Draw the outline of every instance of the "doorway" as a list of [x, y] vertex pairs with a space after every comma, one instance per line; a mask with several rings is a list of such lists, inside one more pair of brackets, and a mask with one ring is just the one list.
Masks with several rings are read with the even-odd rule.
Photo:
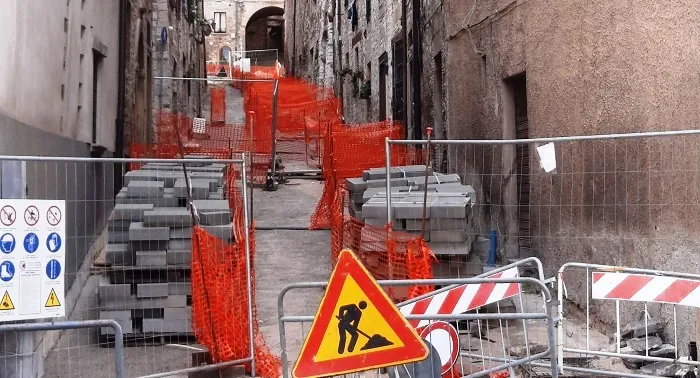
[[379, 58], [379, 121], [385, 121], [387, 118], [387, 111], [386, 107], [387, 101], [386, 97], [387, 95], [386, 81], [388, 74], [388, 56], [385, 51]]

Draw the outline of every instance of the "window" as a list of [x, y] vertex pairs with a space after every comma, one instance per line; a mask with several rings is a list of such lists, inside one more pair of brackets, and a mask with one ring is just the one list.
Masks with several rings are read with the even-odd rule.
[[220, 57], [219, 59], [221, 63], [228, 63], [231, 55], [232, 51], [228, 46], [224, 46], [220, 51]]
[[215, 12], [214, 15], [214, 33], [226, 33], [226, 13], [224, 12]]
[[373, 0], [366, 0], [365, 4], [366, 16], [366, 22], [369, 23], [370, 23], [371, 19], [371, 1]]

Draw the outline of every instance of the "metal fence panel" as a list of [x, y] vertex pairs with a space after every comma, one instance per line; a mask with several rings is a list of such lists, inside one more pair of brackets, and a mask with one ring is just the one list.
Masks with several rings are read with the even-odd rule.
[[[429, 325], [441, 321], [455, 324], [459, 335], [460, 354], [455, 364], [464, 376], [473, 377], [487, 376], [492, 373], [527, 366], [536, 361], [551, 359], [550, 368], [553, 377], [557, 377], [554, 322], [549, 291], [541, 280], [515, 277], [498, 279], [489, 278], [377, 281], [382, 286], [436, 285], [448, 288], [463, 285], [485, 285], [516, 284], [520, 287], [528, 287], [534, 300], [529, 302], [530, 306], [505, 309], [509, 304], [507, 300], [497, 302], [491, 307], [478, 308], [466, 313], [443, 315], [438, 314], [404, 315], [408, 321], [428, 321]], [[278, 296], [278, 313], [280, 340], [283, 368], [283, 377], [291, 376], [292, 360], [299, 352], [314, 316], [307, 311], [302, 314], [286, 314], [285, 309], [285, 302], [303, 290], [317, 290], [326, 286], [327, 282], [311, 282], [289, 285]], [[396, 369], [404, 371], [410, 376], [414, 376], [411, 366], [388, 368], [391, 374], [399, 374]], [[380, 376], [382, 371], [377, 370], [354, 375], [365, 377]], [[425, 296], [397, 304], [398, 309], [425, 298]], [[426, 330], [421, 324], [418, 329]], [[427, 337], [429, 343], [433, 338]]]
[[[397, 151], [420, 148], [430, 151], [432, 169], [444, 175], [430, 174], [429, 187], [446, 175], [456, 180], [455, 185], [469, 185], [473, 197], [459, 234], [432, 233], [436, 230], [443, 231], [447, 222], [433, 224], [436, 218], [429, 217], [430, 247], [441, 237], [454, 237], [469, 251], [467, 257], [433, 248], [441, 261], [436, 266], [435, 275], [461, 276], [473, 274], [490, 261], [489, 235], [493, 234], [497, 243], [495, 250], [500, 258], [511, 259], [533, 256], [541, 257], [547, 274], [555, 274], [562, 265], [572, 261], [582, 261], [611, 266], [633, 266], [673, 272], [697, 272], [698, 223], [696, 214], [700, 207], [698, 183], [700, 176], [700, 159], [697, 153], [700, 137], [697, 130], [504, 140], [436, 140], [431, 142], [414, 140], [387, 140], [387, 167], [396, 169], [391, 160]], [[616, 353], [615, 334], [617, 329], [636, 321], [645, 310], [653, 318], [668, 322], [662, 341], [678, 346], [678, 357], [689, 355], [688, 342], [696, 338], [696, 309], [664, 303], [622, 303], [618, 320], [615, 301], [598, 301], [590, 308], [592, 277], [585, 273], [568, 272], [567, 293], [571, 302], [565, 308], [569, 330], [563, 334], [583, 335], [591, 333], [591, 350]], [[579, 359], [565, 359], [566, 367], [573, 371], [580, 368], [575, 363], [604, 370], [613, 368], [619, 376], [639, 376], [639, 369], [625, 369], [619, 358], [596, 359], [592, 361], [583, 356]], [[395, 225], [394, 229], [406, 228], [406, 232], [422, 233], [422, 213], [402, 219], [396, 211], [399, 200], [391, 194], [385, 198], [387, 216]], [[572, 349], [588, 349], [584, 338], [573, 345]], [[400, 184], [388, 180], [385, 193], [396, 189]], [[683, 325], [675, 335], [673, 328], [674, 320]], [[423, 197], [416, 200], [422, 206]]]
[[[241, 314], [239, 321], [248, 334], [248, 352], [242, 359], [222, 365], [253, 363], [252, 299], [248, 232], [237, 235], [233, 227], [233, 217], [243, 216], [246, 226], [250, 224], [244, 159], [116, 159], [0, 156], [0, 165], [4, 168], [21, 163], [24, 173], [23, 198], [65, 200], [67, 225], [65, 245], [66, 255], [66, 323], [54, 324], [51, 329], [64, 329], [61, 333], [49, 331], [39, 323], [0, 325], [0, 359], [4, 368], [3, 376], [87, 377], [114, 376], [113, 370], [105, 369], [115, 357], [120, 360], [123, 352], [124, 376], [168, 376], [213, 368], [194, 358], [192, 353], [205, 350], [194, 337], [191, 302], [192, 214], [194, 209], [203, 228], [226, 243], [245, 242], [247, 279], [242, 277], [241, 292], [230, 292], [232, 300], [247, 303], [248, 314]], [[232, 214], [229, 198], [233, 184], [242, 192], [243, 214]], [[189, 181], [184, 180], [183, 165], [187, 171]], [[194, 199], [188, 203], [188, 194]]]

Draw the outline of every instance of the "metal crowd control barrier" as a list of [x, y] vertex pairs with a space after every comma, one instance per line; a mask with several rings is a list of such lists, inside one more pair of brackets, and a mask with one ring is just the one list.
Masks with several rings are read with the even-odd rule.
[[[562, 372], [567, 371], [621, 377], [647, 377], [654, 374], [648, 372], [636, 373], [634, 369], [621, 368], [612, 358], [627, 359], [627, 364], [638, 365], [659, 362], [689, 367], [699, 367], [700, 362], [680, 359], [678, 326], [679, 318], [695, 322], [695, 314], [700, 304], [700, 289], [700, 275], [584, 263], [567, 263], [558, 271], [558, 316], [561, 322], [558, 331], [558, 363]], [[571, 323], [567, 317], [566, 301], [571, 295], [581, 297], [583, 290], [571, 290], [583, 284], [585, 288], [585, 327]], [[596, 331], [592, 326], [601, 314], [614, 312], [614, 343], [610, 345], [609, 336]], [[593, 369], [566, 365], [565, 358], [572, 356], [597, 357]], [[655, 306], [660, 316], [672, 318], [673, 324], [650, 317], [650, 306]], [[634, 340], [638, 346], [623, 348], [623, 337], [627, 338], [626, 344], [630, 346]], [[641, 311], [643, 318], [634, 323], [634, 314]], [[632, 325], [627, 329], [623, 328], [623, 317]], [[656, 354], [656, 350], [665, 350], [664, 354]], [[576, 337], [579, 332], [586, 337]], [[638, 345], [645, 350], [639, 352]], [[662, 341], [658, 334], [667, 339]], [[689, 305], [692, 309], [683, 309]], [[671, 307], [664, 310], [664, 305]], [[567, 289], [567, 281], [571, 287]], [[581, 273], [586, 277], [581, 279]]]
[[[249, 364], [255, 376], [251, 256], [249, 236], [249, 212], [246, 162], [242, 153], [240, 159], [154, 159], [0, 156], [1, 198], [65, 200], [66, 226], [64, 281], [66, 293], [58, 296], [66, 309], [67, 322], [0, 324], [0, 360], [5, 368], [3, 375], [20, 365], [27, 369], [27, 358], [33, 359], [32, 370], [37, 372], [50, 370], [52, 378], [97, 375], [109, 377], [105, 364], [113, 352], [117, 361], [116, 377], [162, 377], [210, 370], [227, 366]], [[201, 221], [203, 229], [227, 243], [244, 243], [245, 256], [231, 256], [232, 261], [245, 261], [239, 273], [231, 279], [241, 280], [240, 288], [229, 293], [232, 302], [246, 303], [239, 319], [232, 319], [232, 325], [248, 334], [247, 353], [238, 360], [212, 364], [196, 361], [192, 353], [206, 351], [195, 339], [192, 324], [191, 248], [193, 232], [189, 210], [196, 210], [202, 220], [207, 206], [225, 206], [227, 211], [232, 184], [243, 202], [240, 213]], [[245, 232], [235, 232], [232, 219], [244, 218]], [[193, 209], [186, 203], [188, 191], [192, 196]], [[86, 333], [85, 328], [98, 328], [97, 332]], [[185, 180], [183, 165], [187, 169], [189, 181]], [[15, 307], [23, 298], [13, 298]], [[60, 333], [35, 331], [64, 330]], [[148, 184], [163, 181], [162, 186]], [[23, 376], [35, 373], [24, 371]]]
[[[532, 278], [511, 277], [499, 279], [487, 278], [415, 280], [386, 280], [377, 282], [383, 286], [437, 285], [441, 286], [466, 285], [483, 285], [514, 284], [531, 286], [544, 297], [544, 313], [521, 308], [520, 312], [506, 313], [501, 311], [497, 302], [497, 313], [485, 313], [479, 310], [475, 312], [446, 315], [406, 315], [406, 320], [435, 321], [442, 321], [456, 324], [460, 335], [460, 354], [456, 363], [465, 377], [483, 377], [492, 373], [530, 364], [537, 360], [550, 359], [552, 377], [558, 377], [556, 365], [556, 344], [550, 292], [542, 281]], [[283, 377], [291, 377], [290, 355], [296, 355], [315, 315], [286, 315], [284, 306], [286, 297], [299, 289], [324, 289], [328, 282], [308, 282], [289, 285], [283, 289], [278, 298], [278, 315]], [[527, 337], [532, 338], [523, 342], [524, 350], [514, 347], [513, 342], [526, 333], [515, 324], [510, 323], [515, 320], [526, 322], [531, 329]], [[530, 346], [537, 337], [543, 347], [538, 351], [530, 350]], [[291, 340], [287, 335], [288, 327], [299, 333], [299, 337], [294, 336]], [[418, 299], [397, 304], [398, 308], [412, 303]], [[465, 321], [468, 325], [466, 332], [461, 332]], [[364, 372], [363, 377], [373, 376], [371, 372]], [[540, 332], [533, 332], [538, 324]], [[376, 376], [380, 376], [380, 371], [376, 370]]]

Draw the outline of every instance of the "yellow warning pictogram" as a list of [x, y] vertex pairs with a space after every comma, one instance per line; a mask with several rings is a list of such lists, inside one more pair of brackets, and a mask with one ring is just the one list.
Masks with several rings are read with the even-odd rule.
[[325, 293], [292, 373], [295, 378], [308, 378], [336, 376], [360, 371], [424, 360], [427, 356], [429, 351], [422, 340], [353, 253], [349, 250], [342, 250], [339, 256], [337, 264], [332, 273]]
[[61, 304], [56, 293], [54, 289], [52, 288], [49, 296], [45, 304], [45, 307], [59, 307], [62, 305]]
[[12, 301], [8, 292], [6, 290], [0, 302], [0, 311], [7, 310], [13, 310], [16, 308], [15, 307]]

